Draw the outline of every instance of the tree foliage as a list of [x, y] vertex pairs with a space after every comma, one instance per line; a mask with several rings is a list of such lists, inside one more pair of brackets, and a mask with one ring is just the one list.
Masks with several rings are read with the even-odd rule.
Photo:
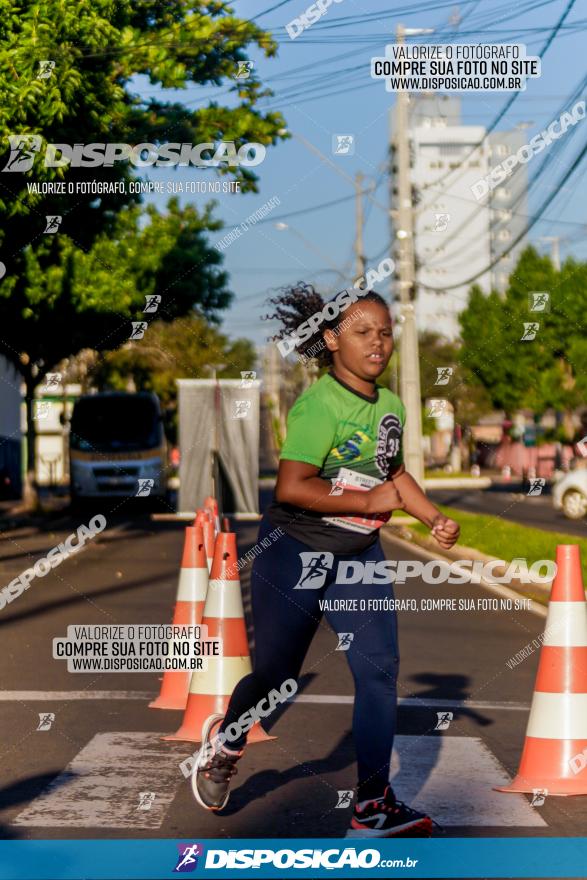
[[[587, 294], [587, 264], [567, 259], [559, 273], [555, 270], [549, 258], [538, 254], [531, 246], [521, 254], [504, 297], [494, 292], [485, 297], [477, 286], [471, 290], [468, 305], [460, 317], [462, 345], [459, 355], [460, 363], [471, 372], [475, 382], [486, 390], [493, 406], [511, 415], [516, 409], [529, 408], [540, 416], [549, 408], [561, 411], [569, 411], [584, 403], [587, 390], [587, 348], [584, 317]], [[549, 310], [533, 311], [531, 293], [544, 292], [549, 293]], [[524, 325], [539, 325], [528, 332]], [[522, 339], [535, 331], [535, 338]]]

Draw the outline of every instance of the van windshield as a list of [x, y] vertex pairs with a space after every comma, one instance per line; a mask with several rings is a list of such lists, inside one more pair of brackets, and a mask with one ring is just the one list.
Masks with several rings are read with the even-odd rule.
[[133, 451], [157, 448], [162, 443], [162, 426], [157, 405], [153, 398], [136, 395], [83, 397], [75, 405], [71, 419], [70, 445], [72, 449], [98, 452]]

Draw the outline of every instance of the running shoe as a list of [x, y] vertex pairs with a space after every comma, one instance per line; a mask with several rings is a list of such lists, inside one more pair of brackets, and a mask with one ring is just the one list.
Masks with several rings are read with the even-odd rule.
[[214, 741], [214, 737], [224, 716], [220, 714], [212, 714], [205, 721], [202, 728], [202, 738], [201, 745], [191, 778], [192, 791], [199, 804], [206, 809], [217, 811], [223, 809], [228, 801], [230, 784], [233, 775], [237, 773], [236, 763], [242, 755], [244, 750], [232, 751]]
[[387, 786], [383, 797], [363, 802], [361, 806], [355, 805], [350, 827], [346, 834], [346, 838], [407, 837], [431, 837], [433, 821], [425, 814], [412, 809], [402, 802], [396, 799], [391, 786]]

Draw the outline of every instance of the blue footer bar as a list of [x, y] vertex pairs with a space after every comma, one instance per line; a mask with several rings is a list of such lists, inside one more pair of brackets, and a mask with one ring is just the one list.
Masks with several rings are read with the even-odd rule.
[[318, 877], [504, 878], [585, 877], [587, 873], [587, 838], [528, 838], [426, 839], [356, 841], [343, 839], [123, 840], [56, 840], [0, 841], [0, 880], [157, 880], [185, 875], [196, 878], [237, 878], [241, 876], [265, 878]]

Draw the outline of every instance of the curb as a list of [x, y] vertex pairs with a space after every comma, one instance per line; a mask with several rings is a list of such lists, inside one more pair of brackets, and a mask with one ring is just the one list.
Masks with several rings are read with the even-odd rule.
[[[489, 562], [495, 561], [496, 557], [489, 556], [473, 548], [463, 545], [457, 544], [449, 550], [441, 550], [434, 539], [414, 533], [403, 527], [396, 527], [387, 525], [381, 528], [381, 538], [386, 537], [398, 541], [408, 550], [415, 545], [419, 547], [421, 552], [431, 560], [440, 559], [453, 563], [461, 559], [468, 559]], [[508, 598], [530, 598], [532, 603], [530, 611], [542, 617], [546, 617], [550, 588], [539, 584], [532, 584], [532, 593], [527, 589], [528, 585], [523, 584], [519, 581], [512, 580], [510, 586], [491, 582], [480, 576], [480, 585], [489, 590], [500, 594]], [[507, 566], [496, 567], [496, 571], [502, 574], [507, 570]], [[467, 569], [455, 569], [464, 575], [472, 575]]]
[[424, 479], [424, 485], [425, 489], [449, 489], [453, 488], [476, 489], [483, 489], [488, 488], [493, 484], [493, 480], [489, 477], [462, 477], [458, 478], [442, 477], [430, 477]]

